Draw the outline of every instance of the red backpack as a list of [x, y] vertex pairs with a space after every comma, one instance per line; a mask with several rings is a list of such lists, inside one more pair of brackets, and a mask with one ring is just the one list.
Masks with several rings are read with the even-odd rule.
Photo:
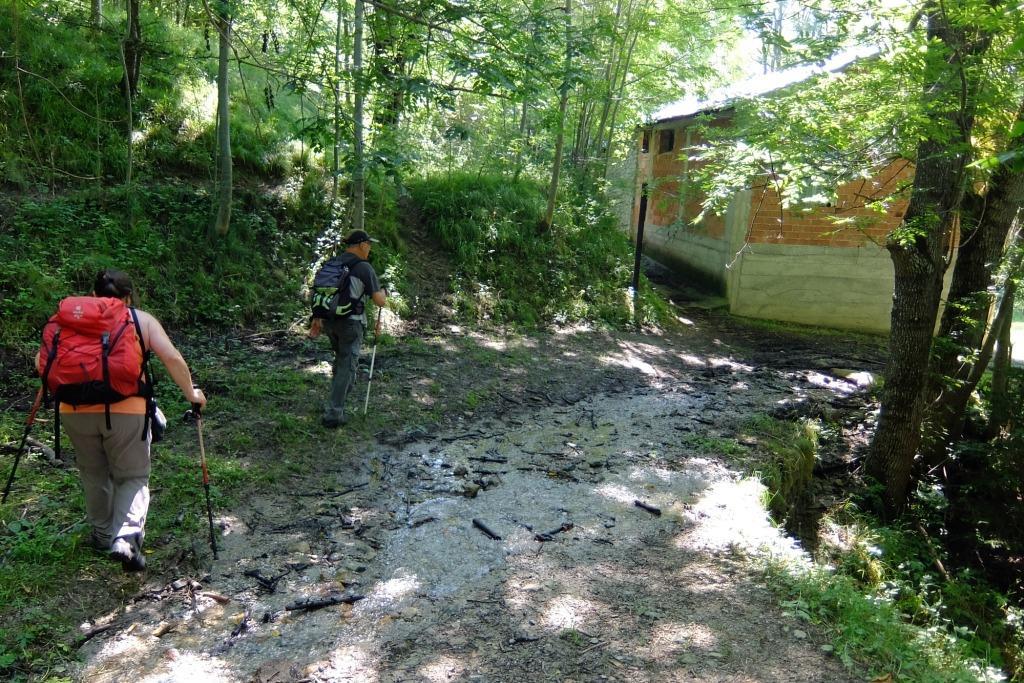
[[108, 430], [110, 427], [110, 404], [132, 396], [152, 397], [152, 383], [146, 362], [149, 355], [142, 340], [141, 328], [135, 310], [116, 298], [86, 296], [65, 298], [60, 302], [58, 312], [44, 325], [38, 357], [45, 389], [55, 398], [56, 427], [59, 431], [59, 403], [79, 404], [104, 404]]

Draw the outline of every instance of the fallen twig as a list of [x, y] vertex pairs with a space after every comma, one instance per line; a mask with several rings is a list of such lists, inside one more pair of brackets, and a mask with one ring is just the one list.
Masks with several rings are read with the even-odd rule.
[[558, 528], [548, 532], [535, 534], [534, 539], [540, 542], [554, 541], [554, 536], [560, 533], [568, 531], [574, 528], [573, 523], [568, 522], [561, 524]]
[[481, 530], [487, 536], [494, 540], [501, 540], [502, 537], [489, 528], [485, 522], [477, 518], [473, 518], [472, 521], [473, 526]]
[[81, 647], [95, 636], [110, 630], [120, 625], [119, 622], [111, 622], [111, 623], [91, 629], [78, 638], [75, 643], [74, 648], [77, 649], [81, 648]]
[[313, 610], [339, 604], [352, 604], [360, 600], [364, 599], [364, 595], [348, 594], [350, 595], [331, 596], [324, 598], [313, 598], [301, 599], [285, 607], [287, 611], [306, 610]]
[[265, 577], [257, 570], [248, 570], [244, 572], [244, 575], [255, 579], [263, 589], [271, 593], [275, 592], [279, 581], [290, 572], [290, 569], [272, 578]]
[[645, 503], [639, 500], [634, 500], [634, 505], [639, 508], [643, 509], [656, 516], [661, 516], [662, 512], [661, 509], [658, 508]]
[[211, 599], [220, 604], [226, 604], [230, 602], [232, 598], [216, 593], [207, 591], [203, 591], [197, 595]]

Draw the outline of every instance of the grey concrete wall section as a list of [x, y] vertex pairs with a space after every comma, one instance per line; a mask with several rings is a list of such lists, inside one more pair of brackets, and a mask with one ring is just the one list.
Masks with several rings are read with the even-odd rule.
[[707, 289], [721, 293], [725, 293], [725, 265], [731, 256], [724, 241], [699, 234], [691, 229], [678, 228], [678, 229], [649, 225], [645, 229], [644, 253], [682, 275], [690, 277]]
[[758, 244], [747, 246], [743, 251], [739, 265], [739, 285], [731, 302], [731, 312], [736, 315], [876, 333], [887, 333], [889, 329], [894, 277], [891, 261], [886, 251], [879, 247], [839, 248]]

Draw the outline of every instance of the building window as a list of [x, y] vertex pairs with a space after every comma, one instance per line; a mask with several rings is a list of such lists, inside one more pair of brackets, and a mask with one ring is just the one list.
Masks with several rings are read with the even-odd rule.
[[650, 140], [651, 130], [644, 130], [642, 135], [641, 150], [642, 153], [648, 153], [650, 148]]
[[674, 130], [670, 129], [664, 129], [659, 132], [659, 154], [670, 152], [674, 149]]

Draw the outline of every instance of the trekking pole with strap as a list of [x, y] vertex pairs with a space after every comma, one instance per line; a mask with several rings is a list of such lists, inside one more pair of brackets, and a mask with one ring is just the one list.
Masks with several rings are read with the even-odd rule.
[[376, 321], [374, 333], [374, 344], [371, 356], [371, 363], [369, 371], [369, 376], [366, 397], [364, 403], [364, 416], [367, 414], [375, 361], [376, 350], [380, 332], [382, 319], [382, 309], [378, 306], [376, 314]]
[[21, 456], [24, 451], [30, 431], [35, 419], [36, 414], [41, 405], [44, 391], [42, 385], [38, 392], [33, 405], [28, 415], [24, 432], [20, 445], [16, 453], [13, 465], [5, 486], [0, 503], [5, 503], [10, 492], [14, 479], [16, 470]]
[[192, 413], [196, 422], [201, 458], [201, 466], [206, 503], [208, 515], [210, 543], [214, 558], [218, 559], [218, 553], [215, 538], [212, 514], [212, 509], [210, 495], [209, 477], [205, 453], [202, 428], [202, 423], [201, 406], [197, 403], [192, 403]]

